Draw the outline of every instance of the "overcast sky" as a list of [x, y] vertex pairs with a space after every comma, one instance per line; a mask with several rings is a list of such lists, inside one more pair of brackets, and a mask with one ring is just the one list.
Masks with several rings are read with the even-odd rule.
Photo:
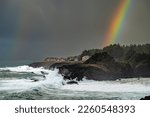
[[[28, 60], [37, 61], [42, 59], [48, 56], [69, 56], [76, 55], [80, 54], [83, 50], [87, 49], [96, 48], [101, 48], [104, 40], [104, 36], [107, 31], [111, 20], [116, 8], [119, 4], [120, 0], [0, 0], [0, 61], [13, 60]], [[118, 41], [117, 43], [124, 44], [134, 44], [150, 43], [150, 0], [131, 0], [133, 1], [128, 13], [128, 16], [125, 21], [125, 26], [124, 26]]]

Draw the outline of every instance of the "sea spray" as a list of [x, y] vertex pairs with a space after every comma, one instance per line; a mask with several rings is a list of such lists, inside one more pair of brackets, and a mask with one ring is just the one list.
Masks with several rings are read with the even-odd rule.
[[[64, 82], [68, 82], [63, 80], [63, 76], [62, 75], [58, 73], [58, 69], [50, 70], [42, 68], [33, 68], [26, 65], [24, 66], [10, 67], [0, 68], [0, 99], [53, 99], [116, 99], [114, 100], [123, 99], [139, 99], [150, 93], [150, 78], [137, 78], [123, 79], [115, 81], [100, 81], [88, 80], [84, 79], [83, 81], [78, 82], [78, 85], [76, 84], [69, 85], [64, 83]], [[65, 84], [64, 86], [63, 83]]]
[[[0, 81], [1, 86], [0, 90], [17, 90], [30, 90], [32, 88], [46, 86], [50, 85], [54, 87], [58, 87], [62, 85], [63, 79], [63, 77], [59, 74], [57, 69], [51, 70], [47, 70], [43, 68], [34, 68], [27, 66], [19, 66], [17, 67], [12, 67], [0, 68], [0, 72], [2, 73], [7, 70], [7, 74], [17, 73], [18, 74], [23, 74], [24, 76], [18, 77], [13, 77], [10, 79], [6, 78], [6, 76], [3, 76]], [[24, 75], [26, 74], [29, 76], [26, 76]], [[45, 74], [45, 75], [43, 74], [44, 72]], [[8, 74], [7, 76], [9, 76]], [[21, 75], [17, 75], [19, 76]]]

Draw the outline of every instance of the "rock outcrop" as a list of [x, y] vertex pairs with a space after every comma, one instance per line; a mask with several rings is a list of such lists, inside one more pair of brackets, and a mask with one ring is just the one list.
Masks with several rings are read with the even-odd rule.
[[[65, 58], [50, 57], [46, 58], [43, 62], [39, 62], [30, 64], [29, 66], [34, 67], [43, 67], [47, 69], [52, 69], [56, 68], [59, 69], [59, 73], [63, 75], [64, 79], [68, 79], [71, 80], [75, 79], [79, 81], [84, 77], [88, 79], [97, 80], [114, 80], [124, 78], [141, 77], [145, 77], [149, 78], [150, 76], [150, 50], [150, 45], [136, 46], [131, 46], [122, 47], [119, 45], [112, 45], [107, 47], [102, 50], [96, 49], [89, 51], [85, 51], [81, 54], [82, 55]], [[139, 51], [138, 47], [139, 48], [143, 48], [143, 49]]]
[[139, 99], [142, 100], [150, 100], [150, 96], [144, 96], [146, 97]]
[[93, 56], [85, 62], [84, 63], [78, 62], [75, 63], [65, 62], [56, 63], [50, 66], [50, 69], [54, 69], [55, 68], [59, 69], [59, 73], [65, 78], [63, 79], [67, 79], [71, 80], [75, 79], [79, 81], [83, 79], [85, 77], [86, 79], [99, 80], [97, 81], [104, 80], [115, 80], [119, 78], [132, 77], [132, 69], [130, 65], [128, 64], [115, 62], [115, 60], [110, 56], [106, 53], [100, 53]]
[[56, 67], [59, 69], [59, 73], [63, 75], [62, 76], [65, 78], [63, 79], [67, 79], [71, 80], [76, 79], [77, 81], [81, 81], [85, 76], [86, 79], [95, 80], [115, 80], [116, 78], [117, 77], [113, 77], [113, 75], [108, 71], [104, 68], [93, 64], [88, 64], [76, 63], [78, 64], [73, 64], [63, 65], [59, 67]]
[[49, 65], [50, 66], [56, 62], [53, 61], [49, 61], [51, 62], [37, 62], [29, 64], [29, 66], [35, 68], [42, 67], [46, 69], [49, 69]]

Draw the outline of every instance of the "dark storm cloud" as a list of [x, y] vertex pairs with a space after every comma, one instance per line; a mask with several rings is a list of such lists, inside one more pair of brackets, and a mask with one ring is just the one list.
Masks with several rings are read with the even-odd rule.
[[[25, 15], [26, 20], [20, 25], [22, 27], [22, 31], [20, 31], [20, 41], [17, 42], [18, 44], [23, 43], [22, 48], [17, 50], [17, 54], [19, 54], [21, 58], [33, 58], [33, 56], [36, 58], [41, 58], [47, 56], [62, 56], [78, 54], [86, 48], [94, 48], [100, 46], [100, 40], [101, 42], [100, 36], [105, 32], [106, 26], [106, 20], [109, 20], [111, 14], [118, 2], [109, 2], [106, 0], [101, 1], [97, 0], [92, 1], [90, 0], [63, 0], [43, 0], [45, 1], [37, 0], [27, 1], [19, 2], [20, 5], [22, 5], [22, 15]], [[32, 47], [33, 44], [37, 46]], [[28, 57], [27, 55], [23, 53], [27, 53]], [[103, 16], [100, 15], [103, 14]]]
[[[104, 35], [108, 28], [109, 23], [118, 4], [120, 0], [0, 0], [0, 15], [2, 18], [0, 21], [0, 36], [1, 44], [4, 39], [11, 40], [12, 44], [8, 43], [9, 47], [7, 49], [7, 53], [11, 47], [12, 48], [8, 54], [12, 53], [15, 55], [11, 58], [25, 60], [27, 59], [38, 60], [48, 56], [66, 56], [80, 54], [81, 50], [92, 48], [100, 48], [104, 37]], [[132, 37], [133, 39], [134, 37], [135, 43], [141, 43], [141, 41], [138, 37], [138, 33], [142, 30], [144, 30], [139, 34], [147, 38], [143, 38], [143, 42], [148, 42], [149, 33], [148, 28], [149, 22], [148, 22], [150, 15], [148, 15], [149, 8], [150, 8], [148, 4], [149, 0], [139, 0], [138, 2], [134, 0], [134, 5], [126, 26], [126, 31], [121, 36], [122, 40], [119, 40], [119, 42], [129, 44]], [[146, 20], [143, 22], [142, 29], [134, 29], [135, 25], [137, 26], [136, 20], [140, 22], [138, 18], [142, 17]], [[3, 48], [0, 52], [5, 52]], [[133, 32], [134, 36], [131, 36]], [[140, 14], [137, 13], [140, 12]]]
[[130, 9], [129, 15], [126, 20], [127, 20], [124, 27], [124, 31], [120, 37], [120, 40], [118, 42], [125, 44], [137, 44], [150, 43], [150, 13], [149, 14], [150, 10], [150, 1], [148, 0], [133, 0], [133, 2]]

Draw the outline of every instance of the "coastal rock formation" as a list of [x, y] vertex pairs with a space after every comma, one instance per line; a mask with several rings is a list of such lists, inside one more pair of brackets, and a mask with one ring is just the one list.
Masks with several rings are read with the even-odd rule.
[[52, 61], [54, 62], [51, 61], [49, 62], [37, 62], [29, 64], [29, 66], [35, 68], [42, 67], [46, 69], [49, 69], [49, 65], [50, 66], [56, 62]]
[[52, 65], [51, 67], [59, 69], [59, 73], [63, 75], [64, 77], [64, 79], [68, 79], [70, 80], [75, 79], [79, 81], [83, 78], [85, 77], [86, 79], [97, 80], [99, 81], [104, 80], [115, 80], [119, 78], [121, 78], [132, 77], [132, 73], [133, 71], [130, 65], [128, 64], [115, 62], [115, 60], [106, 53], [97, 53], [97, 54], [93, 56], [84, 63], [72, 63], [74, 64], [66, 63], [57, 63]]
[[87, 64], [95, 64], [99, 66], [104, 66], [105, 68], [106, 70], [107, 68], [107, 73], [109, 70], [109, 74], [110, 72], [113, 76], [121, 78], [132, 77], [133, 75], [133, 70], [131, 66], [130, 65], [130, 64], [122, 62], [119, 62], [115, 61], [115, 59], [105, 52], [99, 52], [101, 53], [97, 53], [94, 55], [84, 63]]
[[150, 100], [150, 96], [144, 96], [146, 97], [139, 99], [142, 100]]
[[67, 84], [77, 84], [78, 86], [78, 82], [76, 81], [68, 81]]
[[149, 78], [150, 76], [150, 44], [141, 45], [135, 46], [137, 45], [125, 46], [121, 46], [118, 44], [114, 44], [116, 45], [111, 45], [106, 47], [102, 49], [97, 49], [87, 50], [83, 51], [81, 55], [65, 58], [50, 57], [46, 58], [43, 62], [39, 62], [30, 64], [29, 66], [36, 67], [43, 67], [47, 69], [52, 69], [56, 68], [59, 69], [59, 73], [65, 78], [63, 79], [71, 79], [69, 80], [75, 79], [79, 81], [84, 77], [88, 79], [97, 80], [114, 80], [124, 78], [141, 77], [145, 77]]
[[65, 62], [66, 64], [69, 63], [76, 62], [77, 61], [76, 58], [72, 57], [65, 58], [61, 57], [48, 57], [44, 59], [45, 60], [41, 62], [37, 62], [29, 64], [29, 66], [36, 68], [39, 67], [43, 67], [47, 69], [51, 68], [49, 67], [52, 66], [54, 63], [54, 65], [58, 63], [64, 64]]
[[78, 61], [78, 57], [76, 56], [72, 57], [65, 58], [61, 57], [48, 57], [44, 59], [45, 60], [41, 62], [37, 62], [29, 64], [30, 67], [34, 67], [35, 68], [40, 67], [44, 67], [45, 69], [49, 69], [50, 67], [50, 69], [54, 67], [52, 66], [57, 66], [58, 63], [60, 67], [61, 64], [73, 64], [71, 63], [81, 62], [79, 61]]
[[113, 77], [113, 75], [108, 72], [105, 68], [104, 66], [104, 68], [93, 64], [88, 64], [76, 63], [78, 64], [73, 64], [63, 65], [59, 67], [58, 67], [60, 75], [61, 73], [62, 75], [64, 78], [64, 79], [68, 79], [70, 80], [77, 79], [75, 80], [80, 81], [85, 77], [86, 79], [95, 80], [115, 80], [116, 78], [117, 77]]

